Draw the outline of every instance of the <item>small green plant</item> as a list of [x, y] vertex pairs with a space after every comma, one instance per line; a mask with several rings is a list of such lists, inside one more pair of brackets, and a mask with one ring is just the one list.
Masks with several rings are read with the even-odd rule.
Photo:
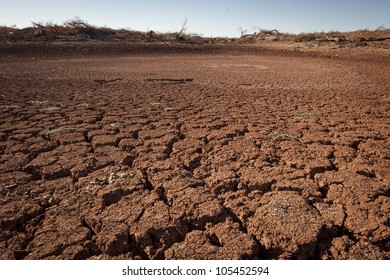
[[312, 112], [298, 111], [297, 111], [296, 114], [303, 117], [320, 117], [323, 115], [321, 114], [316, 113]]
[[151, 104], [155, 101], [153, 99], [149, 97], [145, 97], [143, 100], [143, 103], [146, 104]]
[[279, 132], [272, 132], [268, 134], [269, 137], [278, 139], [279, 140], [292, 141], [296, 141], [301, 143], [301, 140], [299, 138], [292, 135]]
[[382, 117], [383, 120], [387, 122], [390, 121], [390, 117], [384, 117], [386, 116]]
[[300, 111], [296, 111], [295, 114], [298, 115], [294, 117], [294, 119], [299, 121], [306, 122], [310, 119], [313, 118], [320, 117], [323, 115], [318, 113], [312, 112]]

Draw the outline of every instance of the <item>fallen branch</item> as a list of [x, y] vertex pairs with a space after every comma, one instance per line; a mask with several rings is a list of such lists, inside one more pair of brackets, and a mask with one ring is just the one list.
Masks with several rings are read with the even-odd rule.
[[360, 42], [361, 41], [376, 42], [390, 40], [390, 37], [381, 37], [377, 38], [360, 38]]
[[178, 79], [164, 78], [155, 78], [151, 79], [145, 79], [145, 81], [150, 82], [156, 81], [161, 82], [175, 83], [179, 84], [180, 83], [191, 82], [195, 79], [191, 78]]
[[99, 83], [101, 86], [106, 83], [110, 83], [118, 81], [123, 80], [123, 78], [118, 78], [109, 80], [100, 79], [94, 80], [94, 82]]

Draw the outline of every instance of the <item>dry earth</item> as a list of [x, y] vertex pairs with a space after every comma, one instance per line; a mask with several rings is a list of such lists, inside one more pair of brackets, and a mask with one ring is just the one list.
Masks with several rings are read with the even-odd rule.
[[142, 54], [52, 57], [4, 56], [0, 58], [0, 259], [390, 259], [390, 239], [389, 216], [390, 204], [390, 82], [390, 57], [388, 51], [361, 50], [327, 53], [323, 56], [274, 52], [246, 53], [244, 49], [239, 52]]

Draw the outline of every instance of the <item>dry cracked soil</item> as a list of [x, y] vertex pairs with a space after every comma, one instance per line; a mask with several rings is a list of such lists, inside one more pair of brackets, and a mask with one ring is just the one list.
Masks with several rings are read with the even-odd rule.
[[265, 54], [241, 53], [198, 54], [160, 54], [76, 57], [1, 57], [0, 62], [0, 259], [390, 259], [389, 191], [390, 187], [390, 85], [389, 56], [372, 54], [367, 58], [345, 53], [343, 57]]

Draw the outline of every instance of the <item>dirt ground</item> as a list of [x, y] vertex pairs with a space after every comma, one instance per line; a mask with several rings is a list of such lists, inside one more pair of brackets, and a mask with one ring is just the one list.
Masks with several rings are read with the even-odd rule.
[[117, 55], [66, 56], [2, 55], [0, 61], [0, 259], [390, 259], [390, 55], [389, 50], [325, 50], [314, 53], [302, 51], [246, 51], [244, 46], [239, 50], [210, 53], [206, 51], [132, 53]]

